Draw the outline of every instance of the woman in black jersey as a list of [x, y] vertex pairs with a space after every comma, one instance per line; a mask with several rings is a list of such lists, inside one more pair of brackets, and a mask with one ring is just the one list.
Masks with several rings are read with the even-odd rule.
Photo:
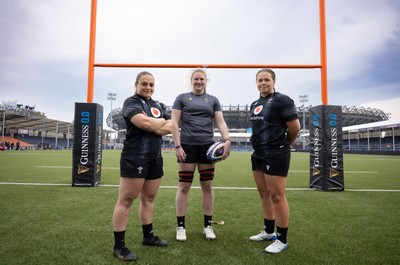
[[290, 163], [290, 147], [295, 141], [300, 130], [300, 125], [293, 100], [284, 94], [275, 91], [275, 73], [270, 69], [261, 69], [256, 76], [256, 81], [257, 87], [260, 93], [260, 98], [251, 104], [251, 112], [252, 132], [251, 141], [254, 151], [251, 157], [253, 175], [260, 197], [262, 205], [264, 221], [264, 230], [259, 234], [249, 237], [253, 241], [261, 241], [268, 240], [275, 241], [264, 249], [269, 253], [279, 253], [288, 248], [287, 238], [287, 234], [289, 223], [289, 208], [285, 193], [286, 187], [286, 181]]
[[120, 172], [119, 197], [114, 209], [113, 220], [113, 226], [115, 241], [113, 255], [122, 260], [129, 261], [136, 260], [136, 256], [125, 246], [125, 232], [127, 227], [129, 215], [133, 201], [140, 195], [139, 214], [139, 218], [142, 225], [143, 235], [142, 244], [148, 246], [167, 246], [167, 241], [159, 239], [158, 237], [153, 235], [153, 210], [154, 206], [153, 202], [159, 187], [163, 173], [163, 159], [161, 155], [161, 136], [172, 132], [170, 116], [166, 111], [166, 106], [152, 99], [155, 81], [153, 75], [148, 72], [142, 72], [138, 74], [135, 84], [135, 94], [125, 100], [123, 107], [122, 112], [127, 128], [126, 138], [121, 155], [120, 164]]

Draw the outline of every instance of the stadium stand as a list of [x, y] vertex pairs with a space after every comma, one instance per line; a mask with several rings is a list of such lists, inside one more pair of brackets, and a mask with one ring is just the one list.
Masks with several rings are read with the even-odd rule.
[[17, 149], [17, 145], [19, 145], [19, 148], [22, 149], [32, 149], [33, 147], [34, 146], [24, 141], [14, 138], [10, 136], [4, 136], [4, 137], [0, 145], [0, 150], [13, 149]]
[[[343, 130], [350, 126], [365, 125], [367, 129], [369, 125], [374, 127], [371, 130], [370, 144], [368, 147], [368, 138], [365, 132], [360, 127], [359, 135], [344, 133], [343, 136], [345, 150], [349, 150], [380, 151], [400, 151], [400, 122], [389, 122], [389, 115], [378, 109], [361, 107], [352, 107], [342, 106], [342, 114], [343, 112], [342, 124]], [[242, 106], [238, 105], [231, 105], [227, 106], [222, 106], [224, 118], [228, 126], [232, 141], [232, 150], [250, 150], [249, 138], [251, 134], [251, 125], [249, 109], [249, 105]], [[108, 126], [119, 132], [120, 143], [124, 138], [125, 122], [121, 114], [121, 108], [115, 108], [107, 117], [106, 122]], [[303, 150], [303, 141], [305, 141], [305, 150], [308, 150], [309, 134], [307, 129], [302, 128], [300, 137], [293, 149], [299, 150]], [[308, 124], [310, 118], [307, 111], [313, 106], [301, 106], [297, 108], [301, 126], [303, 123], [303, 112], [304, 110], [305, 124]], [[171, 136], [164, 136], [164, 146], [168, 148], [173, 145]], [[220, 140], [219, 132], [215, 128], [215, 141]], [[378, 135], [381, 131], [385, 131], [386, 138]], [[357, 142], [361, 139], [362, 143]], [[171, 107], [167, 108], [171, 111]], [[377, 123], [377, 127], [373, 126]]]
[[0, 117], [2, 121], [0, 124], [2, 129], [1, 134], [1, 142], [5, 142], [5, 137], [9, 136], [20, 141], [23, 141], [36, 148], [38, 147], [38, 142], [40, 143], [39, 148], [44, 148], [45, 146], [52, 147], [63, 147], [67, 148], [72, 147], [73, 135], [74, 127], [72, 122], [64, 122], [47, 118], [44, 113], [38, 112], [35, 107], [17, 103], [17, 101], [7, 102], [2, 101], [0, 108]]
[[[348, 126], [356, 125], [389, 120], [389, 115], [378, 109], [372, 108], [342, 106], [343, 118], [342, 123], [343, 127]], [[240, 133], [247, 132], [251, 125], [249, 109], [251, 109], [249, 105], [242, 106], [238, 105], [230, 105], [228, 106], [222, 106], [224, 118], [229, 128], [232, 132]], [[121, 108], [116, 108], [111, 111], [106, 120], [107, 125], [118, 131], [126, 128], [124, 120], [121, 114]], [[301, 124], [303, 124], [303, 107], [297, 107], [298, 115]], [[309, 123], [308, 111], [312, 106], [305, 106], [305, 123]], [[167, 107], [170, 112], [172, 107]]]
[[348, 126], [342, 128], [343, 134], [343, 145], [345, 150], [352, 151], [400, 151], [400, 120], [396, 120], [392, 121], [384, 121]]
[[[73, 148], [74, 123], [50, 119], [33, 107], [25, 106], [16, 102], [4, 102], [0, 107], [0, 116], [3, 120], [1, 142], [6, 135], [40, 149], [53, 148]], [[400, 121], [389, 122], [389, 115], [378, 109], [361, 107], [352, 107], [342, 106], [343, 118], [342, 122], [343, 128], [343, 145], [345, 150], [350, 151], [400, 151]], [[250, 106], [230, 105], [222, 106], [224, 117], [230, 131], [233, 150], [251, 150], [249, 139], [251, 133], [251, 126], [249, 110]], [[114, 139], [113, 148], [121, 148], [125, 135], [125, 122], [121, 114], [121, 108], [115, 108], [107, 115], [106, 124], [117, 132], [117, 139]], [[294, 147], [297, 150], [303, 150], [302, 141], [306, 143], [305, 151], [308, 151], [308, 130], [303, 128], [300, 138]], [[303, 125], [303, 110], [306, 125], [309, 121], [308, 112], [312, 106], [301, 106], [297, 108], [300, 121]], [[174, 147], [171, 135], [163, 137], [163, 148], [170, 148]], [[109, 148], [111, 131], [105, 129], [103, 148]], [[215, 128], [215, 141], [220, 140], [218, 130]], [[167, 107], [170, 112], [171, 107]]]

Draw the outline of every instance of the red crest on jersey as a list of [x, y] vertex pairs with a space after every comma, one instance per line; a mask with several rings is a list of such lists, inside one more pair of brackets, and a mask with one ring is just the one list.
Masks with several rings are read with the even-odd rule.
[[253, 112], [255, 114], [253, 115], [258, 115], [262, 110], [263, 109], [263, 105], [260, 105], [256, 107]]
[[153, 117], [158, 118], [160, 117], [161, 113], [159, 109], [153, 107], [151, 108], [151, 112], [153, 116]]

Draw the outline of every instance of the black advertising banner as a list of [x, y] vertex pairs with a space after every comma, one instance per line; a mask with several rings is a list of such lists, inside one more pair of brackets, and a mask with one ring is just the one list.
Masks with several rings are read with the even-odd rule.
[[325, 172], [324, 162], [323, 158], [325, 150], [324, 149], [324, 143], [325, 139], [323, 138], [322, 121], [321, 119], [323, 114], [322, 111], [322, 106], [317, 106], [309, 109], [309, 120], [312, 124], [308, 126], [309, 130], [310, 152], [310, 188], [313, 188], [323, 190], [325, 182], [324, 180]]
[[92, 187], [97, 186], [100, 182], [101, 176], [102, 154], [102, 139], [103, 131], [102, 133], [103, 121], [103, 108], [101, 105], [94, 103], [75, 103], [74, 135], [73, 161], [72, 186], [85, 186]]
[[342, 127], [342, 106], [323, 105], [310, 108], [309, 115], [310, 125], [309, 123], [310, 133], [310, 188], [327, 191], [344, 191], [343, 156]]
[[325, 133], [327, 135], [326, 148], [326, 166], [327, 164], [326, 172], [327, 190], [332, 191], [338, 190], [339, 191], [344, 191], [344, 183], [343, 160], [343, 150], [342, 127], [342, 107], [340, 106], [326, 105], [324, 112], [325, 123], [324, 121]]

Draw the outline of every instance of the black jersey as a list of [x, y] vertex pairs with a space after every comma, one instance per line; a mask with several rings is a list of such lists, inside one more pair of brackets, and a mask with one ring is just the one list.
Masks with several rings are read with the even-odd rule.
[[264, 152], [270, 150], [275, 150], [285, 148], [289, 149], [289, 144], [287, 140], [287, 129], [286, 122], [297, 119], [297, 111], [293, 101], [290, 97], [280, 93], [276, 92], [270, 94], [265, 97], [261, 97], [256, 101], [252, 103], [250, 108], [251, 114], [252, 129], [251, 142], [255, 152]]
[[165, 105], [152, 99], [146, 99], [138, 95], [134, 95], [126, 99], [123, 106], [122, 113], [124, 119], [127, 127], [126, 137], [122, 153], [128, 155], [132, 155], [145, 158], [150, 157], [157, 157], [161, 155], [161, 149], [162, 137], [154, 133], [143, 130], [133, 124], [130, 120], [134, 115], [144, 112], [149, 117], [169, 119], [172, 117], [167, 113]]

